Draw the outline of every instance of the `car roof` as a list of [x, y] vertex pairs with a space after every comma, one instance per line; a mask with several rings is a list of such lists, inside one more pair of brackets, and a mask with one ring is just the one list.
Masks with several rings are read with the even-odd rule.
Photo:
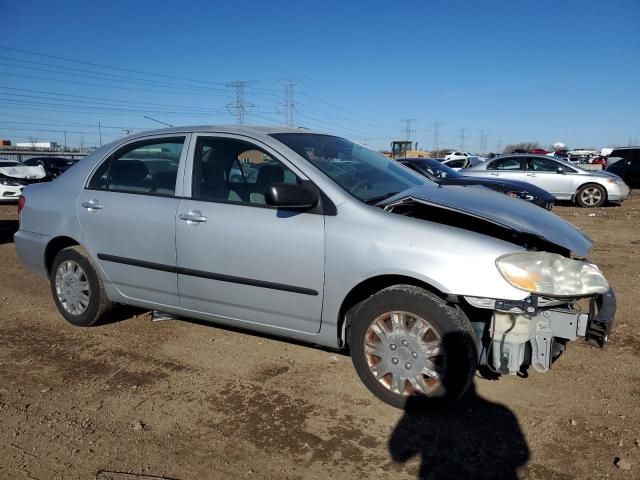
[[201, 132], [209, 132], [236, 134], [263, 134], [286, 133], [306, 133], [327, 134], [324, 132], [318, 132], [302, 127], [295, 128], [282, 126], [249, 126], [227, 125], [197, 125], [193, 126], [179, 126], [167, 128], [151, 130], [146, 130], [129, 136], [134, 137], [141, 135], [158, 135], [175, 134], [187, 132], [192, 132], [196, 133]]

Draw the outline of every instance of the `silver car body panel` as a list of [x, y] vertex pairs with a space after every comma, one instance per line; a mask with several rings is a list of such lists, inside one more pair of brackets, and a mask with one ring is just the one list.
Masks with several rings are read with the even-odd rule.
[[[24, 190], [27, 199], [15, 239], [18, 255], [31, 271], [46, 275], [45, 250], [51, 240], [67, 236], [86, 248], [98, 268], [110, 300], [234, 326], [245, 326], [254, 330], [332, 347], [341, 346], [339, 325], [342, 302], [355, 287], [376, 277], [391, 275], [422, 281], [445, 294], [520, 301], [529, 295], [507, 283], [494, 265], [497, 257], [524, 249], [518, 245], [459, 227], [403, 216], [359, 202], [306, 160], [267, 134], [275, 131], [300, 132], [296, 129], [233, 127], [173, 127], [129, 136], [96, 150], [52, 183], [31, 185]], [[197, 135], [221, 135], [245, 140], [268, 151], [302, 177], [314, 183], [336, 207], [337, 215], [323, 215], [307, 212], [293, 214], [270, 208], [220, 202], [202, 202], [190, 199], [194, 142]], [[179, 134], [189, 135], [180, 161], [175, 198], [122, 193], [122, 198], [84, 189], [95, 168], [109, 155], [129, 142]], [[530, 222], [516, 219], [518, 209], [526, 216], [533, 213], [551, 228], [558, 228], [574, 240], [569, 249], [582, 253], [591, 242], [557, 217], [528, 204], [482, 188], [482, 195], [467, 187], [463, 189], [477, 202], [472, 211], [456, 202], [435, 185], [414, 193], [416, 199], [430, 198], [444, 207], [479, 215], [484, 201], [507, 217], [511, 228], [530, 228]], [[196, 227], [179, 218], [179, 214], [196, 209], [208, 219]], [[125, 264], [97, 258], [100, 253], [134, 260]], [[91, 212], [81, 204], [98, 199], [105, 207]], [[552, 241], [562, 241], [545, 228], [543, 234]], [[499, 206], [501, 200], [510, 206]]]

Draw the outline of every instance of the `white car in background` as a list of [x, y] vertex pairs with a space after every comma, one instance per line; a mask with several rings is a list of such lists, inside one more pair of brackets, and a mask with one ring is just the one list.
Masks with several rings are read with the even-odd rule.
[[458, 171], [464, 169], [477, 165], [485, 161], [485, 159], [477, 156], [472, 156], [470, 155], [466, 157], [446, 159], [441, 162], [454, 170]]
[[570, 160], [572, 158], [589, 157], [593, 157], [598, 155], [599, 153], [597, 150], [581, 148], [577, 148], [567, 152], [567, 156]]
[[41, 180], [46, 177], [46, 172], [42, 166], [27, 166], [17, 161], [0, 159], [0, 201], [6, 201], [17, 200], [20, 196], [25, 185]]
[[453, 151], [445, 156], [444, 158], [445, 160], [460, 159], [465, 159], [473, 155], [469, 153], [461, 151]]

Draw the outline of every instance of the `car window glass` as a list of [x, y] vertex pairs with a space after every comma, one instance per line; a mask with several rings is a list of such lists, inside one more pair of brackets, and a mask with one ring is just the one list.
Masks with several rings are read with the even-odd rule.
[[562, 166], [558, 163], [550, 159], [539, 157], [528, 157], [526, 160], [527, 166], [527, 170], [533, 171], [548, 172], [556, 172], [558, 168]]
[[454, 160], [447, 163], [448, 166], [452, 168], [463, 168], [465, 164], [465, 160], [461, 159], [457, 159], [459, 160]]
[[174, 138], [136, 143], [125, 147], [114, 154], [97, 169], [89, 183], [89, 188], [128, 193], [163, 195], [174, 195], [178, 167], [185, 137]]
[[198, 137], [194, 157], [193, 198], [202, 200], [232, 202], [259, 205], [266, 205], [266, 192], [273, 185], [279, 183], [301, 184], [302, 182], [289, 168], [265, 152], [243, 141], [232, 139], [205, 137]]
[[514, 171], [521, 170], [521, 163], [519, 158], [515, 158], [511, 157], [512, 158], [505, 158], [493, 161], [488, 165], [487, 170], [509, 170]]

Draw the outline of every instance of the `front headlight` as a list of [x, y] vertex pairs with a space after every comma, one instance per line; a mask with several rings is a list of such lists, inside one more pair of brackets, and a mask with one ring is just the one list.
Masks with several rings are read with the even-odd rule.
[[9, 186], [20, 186], [20, 185], [17, 181], [6, 178], [0, 178], [0, 185]]
[[608, 283], [598, 268], [593, 264], [583, 261], [570, 259], [557, 254], [545, 252], [520, 252], [501, 256], [496, 261], [496, 266], [504, 278], [514, 287], [530, 292], [548, 296], [582, 296], [606, 293], [610, 288]]

